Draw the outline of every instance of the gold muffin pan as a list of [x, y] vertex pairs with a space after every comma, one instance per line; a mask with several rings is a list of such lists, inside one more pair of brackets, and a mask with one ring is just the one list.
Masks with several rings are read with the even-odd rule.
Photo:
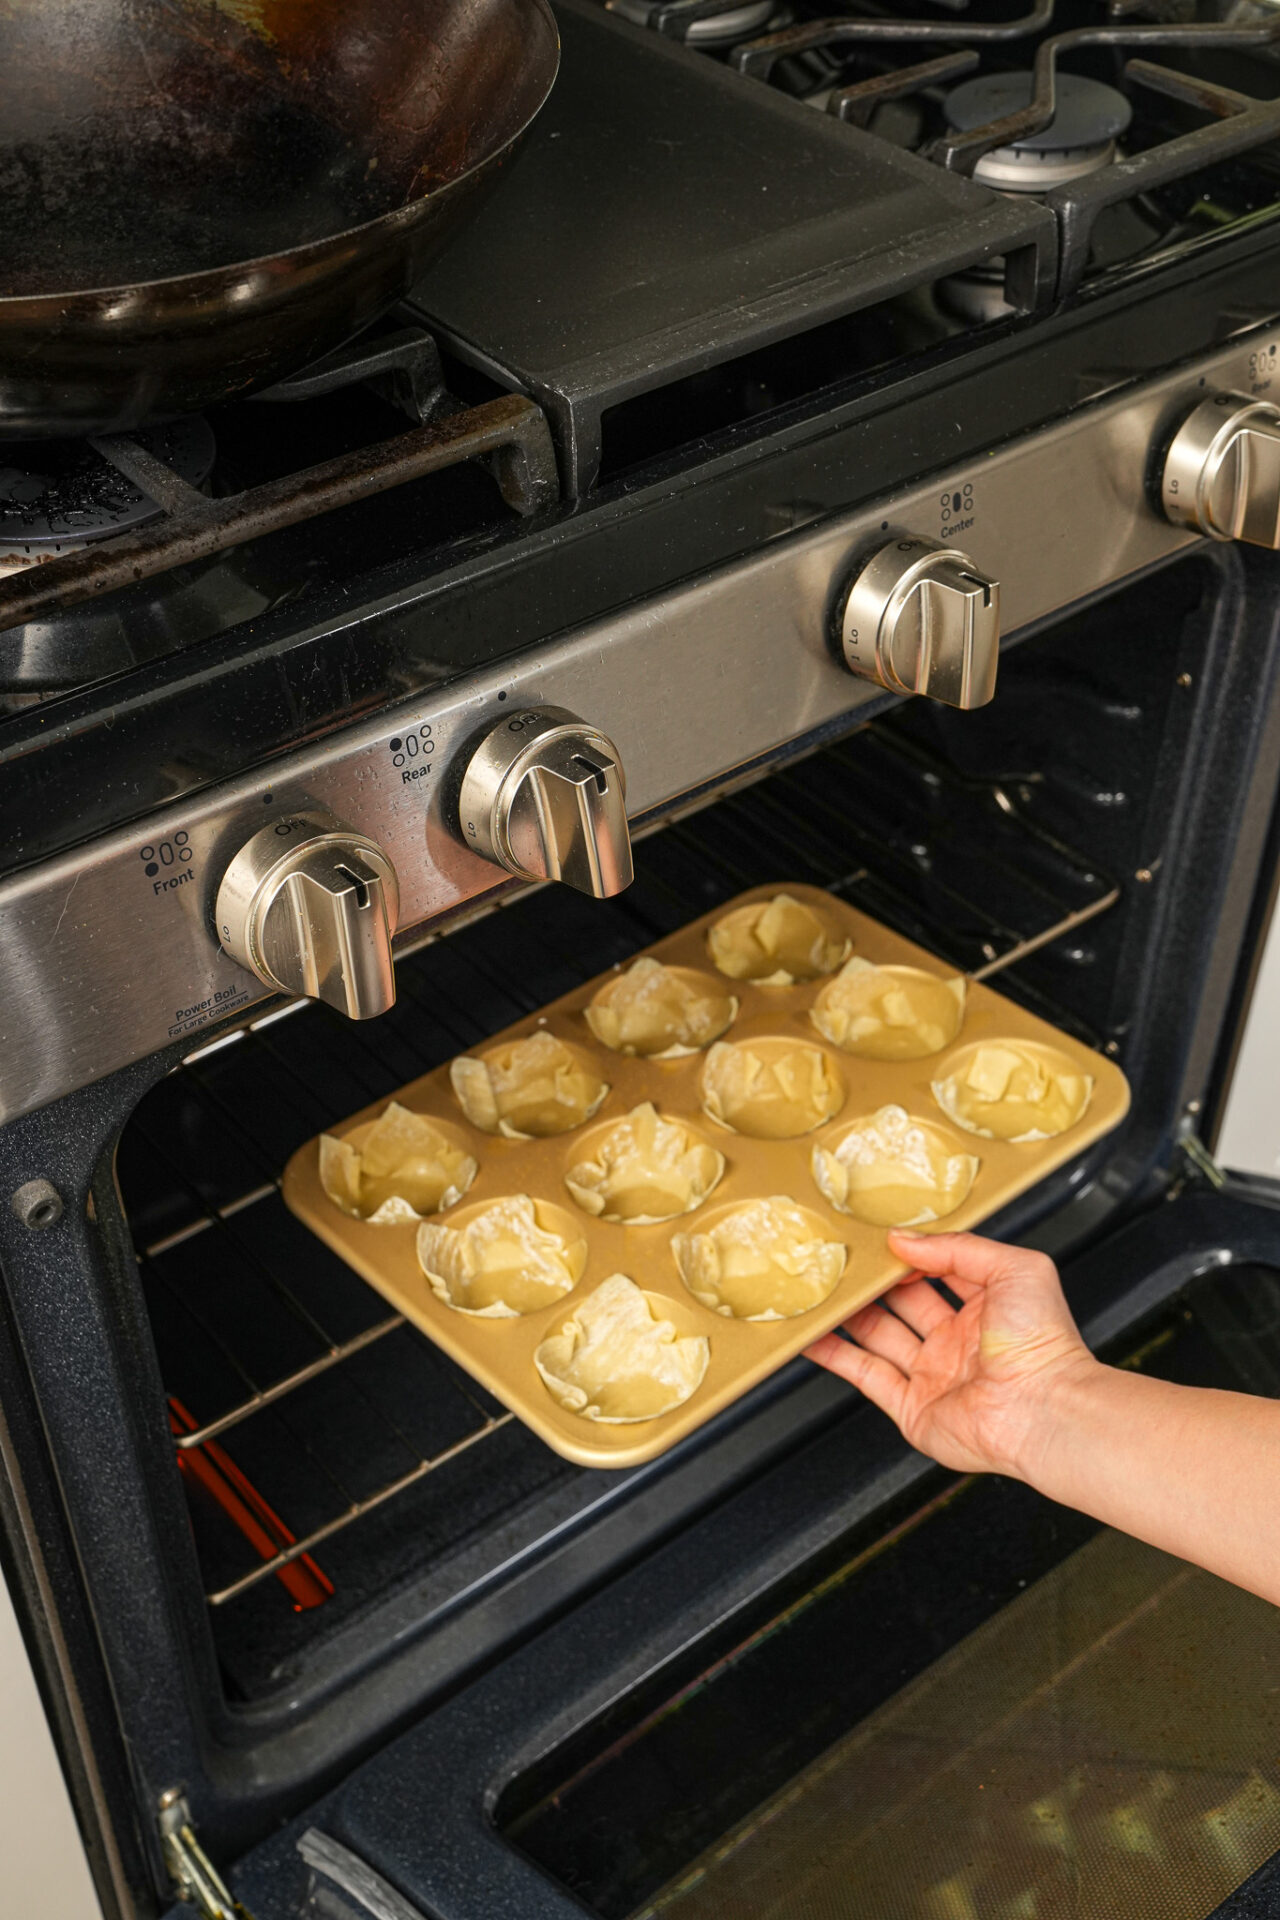
[[[737, 907], [784, 892], [814, 907], [852, 941], [852, 953], [877, 964], [915, 966], [947, 980], [955, 971], [864, 914], [818, 889], [783, 883], [753, 890], [644, 950], [658, 960], [720, 979], [741, 1002], [724, 1042], [774, 1035], [823, 1049], [844, 1085], [844, 1099], [834, 1118], [798, 1139], [755, 1139], [727, 1130], [708, 1116], [699, 1100], [704, 1051], [666, 1060], [628, 1057], [597, 1044], [583, 1011], [616, 968], [494, 1037], [474, 1052], [545, 1030], [597, 1061], [611, 1091], [581, 1128], [546, 1139], [511, 1139], [469, 1126], [454, 1095], [447, 1064], [397, 1091], [394, 1100], [441, 1123], [477, 1160], [479, 1173], [457, 1204], [432, 1218], [441, 1224], [471, 1216], [483, 1202], [524, 1193], [570, 1217], [589, 1250], [578, 1285], [549, 1305], [513, 1318], [483, 1318], [454, 1310], [436, 1296], [416, 1257], [417, 1221], [377, 1224], [346, 1215], [327, 1197], [320, 1183], [318, 1140], [299, 1148], [284, 1171], [283, 1197], [296, 1215], [404, 1315], [562, 1455], [585, 1466], [624, 1467], [661, 1454], [901, 1278], [906, 1269], [889, 1253], [884, 1231], [832, 1208], [819, 1192], [810, 1169], [813, 1146], [838, 1141], [852, 1121], [894, 1104], [948, 1137], [954, 1152], [976, 1154], [981, 1163], [965, 1200], [928, 1230], [970, 1229], [1114, 1129], [1128, 1111], [1129, 1087], [1116, 1065], [982, 984], [969, 984], [963, 1023], [952, 1044], [932, 1056], [906, 1061], [865, 1060], [823, 1041], [808, 1016], [824, 980], [786, 986], [722, 980], [708, 958], [707, 929]], [[681, 1334], [702, 1335], [710, 1342], [709, 1361], [702, 1382], [684, 1403], [649, 1420], [609, 1426], [559, 1407], [534, 1367], [533, 1353], [608, 1276], [628, 1275]], [[843, 1277], [822, 1304], [787, 1319], [738, 1321], [701, 1304], [685, 1288], [670, 1247], [674, 1235], [696, 1233], [732, 1203], [778, 1195], [823, 1221], [828, 1238], [848, 1248]], [[592, 1217], [576, 1207], [563, 1182], [595, 1131], [647, 1101], [718, 1149], [727, 1161], [723, 1177], [697, 1209], [658, 1224], [619, 1224]], [[930, 1084], [963, 1047], [1000, 1038], [1041, 1043], [1093, 1078], [1093, 1095], [1081, 1119], [1055, 1138], [1011, 1144], [962, 1131], [940, 1112]], [[388, 1103], [382, 1100], [332, 1128], [340, 1138], [373, 1119]]]

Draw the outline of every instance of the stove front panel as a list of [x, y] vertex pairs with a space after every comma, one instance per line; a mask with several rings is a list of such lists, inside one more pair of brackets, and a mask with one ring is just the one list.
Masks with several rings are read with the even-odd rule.
[[778, 539], [750, 559], [477, 675], [429, 700], [394, 709], [281, 763], [22, 874], [0, 887], [0, 1120], [38, 1107], [119, 1067], [249, 1011], [267, 992], [224, 953], [214, 934], [213, 903], [224, 868], [249, 836], [270, 820], [318, 805], [378, 843], [399, 874], [401, 945], [509, 884], [509, 877], [459, 843], [449, 822], [449, 779], [474, 736], [526, 703], [567, 707], [619, 747], [632, 822], [641, 826], [850, 725], [860, 708], [884, 695], [841, 665], [831, 638], [833, 600], [867, 552], [895, 535], [920, 534], [958, 546], [1000, 583], [1005, 631], [1011, 635], [1185, 550], [1196, 536], [1170, 525], [1150, 502], [1151, 461], [1207, 388], [1265, 393], [1280, 337], [1273, 330], [1244, 336], [1217, 357], [1089, 409], [854, 514]]

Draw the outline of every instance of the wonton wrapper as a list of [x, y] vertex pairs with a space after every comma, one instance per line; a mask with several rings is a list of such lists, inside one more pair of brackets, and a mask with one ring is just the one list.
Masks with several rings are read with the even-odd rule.
[[626, 1276], [615, 1272], [588, 1295], [559, 1330], [542, 1341], [534, 1353], [535, 1366], [551, 1394], [563, 1409], [602, 1424], [622, 1424], [647, 1420], [683, 1404], [701, 1383], [709, 1361], [709, 1342], [705, 1336], [680, 1336], [672, 1321], [656, 1318], [648, 1297]]
[[900, 1106], [888, 1105], [854, 1123], [830, 1146], [815, 1144], [811, 1164], [813, 1177], [824, 1198], [835, 1208], [875, 1227], [912, 1226], [934, 1221], [953, 1211], [967, 1197], [981, 1161], [974, 1155], [953, 1152], [940, 1130], [912, 1118]]
[[612, 1051], [649, 1058], [680, 1057], [706, 1048], [730, 1026], [738, 1011], [739, 1000], [723, 991], [708, 977], [689, 970], [667, 966], [646, 955], [599, 989], [584, 1014], [595, 1039]]
[[852, 942], [834, 932], [824, 917], [813, 908], [781, 892], [768, 901], [754, 901], [727, 914], [708, 930], [708, 947], [716, 968], [729, 977], [768, 986], [788, 986], [832, 973], [849, 954]]
[[821, 1048], [801, 1041], [770, 1037], [736, 1043], [717, 1042], [708, 1053], [700, 1078], [704, 1111], [731, 1130], [759, 1139], [796, 1138], [831, 1119], [843, 1103], [845, 1090], [840, 1076]]
[[514, 1318], [552, 1304], [575, 1287], [586, 1265], [587, 1247], [585, 1239], [558, 1231], [549, 1221], [560, 1210], [549, 1209], [523, 1194], [493, 1200], [457, 1227], [424, 1222], [417, 1233], [418, 1260], [435, 1293], [447, 1306], [476, 1317]]
[[723, 1176], [725, 1157], [678, 1122], [661, 1117], [648, 1101], [598, 1135], [587, 1159], [570, 1168], [564, 1181], [577, 1204], [590, 1215], [633, 1224], [650, 1224], [682, 1215], [701, 1204]]
[[951, 1058], [944, 1075], [932, 1083], [932, 1092], [942, 1110], [958, 1125], [972, 1133], [1015, 1143], [1035, 1141], [1060, 1135], [1080, 1119], [1091, 1101], [1093, 1077], [1079, 1070], [1067, 1056], [1035, 1042], [1002, 1039], [975, 1043]]
[[593, 1116], [610, 1090], [591, 1063], [562, 1040], [546, 1031], [541, 1031], [491, 1049], [478, 1058], [463, 1056], [454, 1060], [449, 1071], [453, 1090], [467, 1119], [480, 1130], [519, 1139], [547, 1137], [572, 1130]]
[[956, 1039], [963, 1016], [967, 986], [961, 975], [946, 979], [910, 966], [876, 965], [856, 955], [820, 991], [811, 1010], [810, 1019], [825, 1039], [850, 1054], [882, 1060], [910, 1060], [937, 1053]]
[[377, 1120], [355, 1129], [344, 1139], [322, 1134], [319, 1144], [319, 1173], [324, 1192], [345, 1214], [377, 1224], [399, 1223], [427, 1216], [453, 1204], [466, 1192], [476, 1175], [478, 1162], [427, 1117], [412, 1112], [392, 1101]]
[[683, 1282], [695, 1299], [717, 1313], [745, 1320], [774, 1321], [806, 1312], [826, 1300], [840, 1280], [848, 1253], [844, 1244], [824, 1238], [823, 1223], [785, 1196], [750, 1200], [726, 1212], [702, 1232], [674, 1234], [671, 1246]]

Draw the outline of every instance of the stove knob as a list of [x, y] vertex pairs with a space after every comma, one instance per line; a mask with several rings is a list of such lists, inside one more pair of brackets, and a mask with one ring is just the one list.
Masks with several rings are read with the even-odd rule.
[[461, 778], [457, 816], [462, 839], [482, 855], [514, 873], [538, 880], [559, 880], [597, 898], [615, 895], [631, 883], [633, 872], [625, 805], [625, 780], [617, 750], [606, 736], [559, 707], [522, 708], [506, 717], [475, 746]]
[[219, 888], [215, 909], [217, 930], [224, 949], [270, 988], [321, 1000], [354, 1019], [370, 1018], [394, 1005], [395, 987], [391, 945], [399, 910], [398, 882], [392, 863], [375, 843], [324, 812], [314, 811], [276, 819], [253, 835], [229, 864]]
[[890, 541], [867, 560], [838, 603], [839, 636], [845, 663], [856, 673], [900, 694], [922, 694], [965, 710], [986, 704], [994, 695], [999, 649], [999, 586], [961, 552], [921, 536]]
[[1199, 404], [1178, 431], [1165, 458], [1161, 486], [1162, 507], [1167, 518], [1219, 541], [1240, 540], [1273, 550], [1280, 548], [1280, 407], [1233, 393], [1219, 393]]

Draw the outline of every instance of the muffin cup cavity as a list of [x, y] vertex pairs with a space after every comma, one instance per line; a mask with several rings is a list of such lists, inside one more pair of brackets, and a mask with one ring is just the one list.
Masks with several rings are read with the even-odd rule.
[[448, 1223], [424, 1222], [417, 1231], [417, 1259], [436, 1297], [453, 1310], [479, 1318], [514, 1319], [554, 1304], [577, 1285], [586, 1267], [588, 1247], [580, 1226], [564, 1208], [521, 1194], [500, 1197], [457, 1210]]
[[706, 1049], [732, 1025], [741, 1002], [710, 975], [689, 968], [666, 965], [644, 955], [600, 986], [583, 1013], [594, 1040], [611, 1051], [634, 1057], [661, 1060], [677, 1059]]
[[821, 908], [781, 891], [770, 898], [754, 900], [723, 915], [708, 929], [707, 948], [715, 967], [725, 976], [763, 986], [789, 986], [823, 977], [835, 971], [850, 953], [852, 942]]
[[592, 1056], [544, 1029], [528, 1035], [493, 1046], [476, 1056], [461, 1056], [451, 1063], [450, 1078], [455, 1096], [467, 1120], [481, 1132], [517, 1139], [546, 1138], [574, 1130], [593, 1117], [611, 1089]]
[[856, 954], [818, 993], [809, 1018], [822, 1037], [849, 1055], [885, 1061], [908, 1061], [937, 1054], [955, 1041], [964, 1017], [966, 986], [963, 976], [944, 978], [916, 967], [873, 963]]
[[319, 1180], [326, 1197], [345, 1214], [373, 1225], [393, 1225], [423, 1219], [455, 1204], [467, 1192], [478, 1172], [478, 1160], [469, 1152], [460, 1130], [431, 1116], [414, 1112], [392, 1100], [376, 1119], [358, 1124], [339, 1136], [323, 1134], [318, 1143]]
[[669, 1220], [698, 1208], [723, 1177], [726, 1157], [683, 1122], [663, 1116], [649, 1103], [643, 1103], [623, 1118], [593, 1130], [582, 1142], [582, 1158], [576, 1159], [565, 1174], [565, 1184], [575, 1203], [587, 1214], [611, 1222], [645, 1225]]
[[1071, 1129], [1082, 1119], [1092, 1100], [1095, 1078], [1059, 1047], [1029, 1039], [999, 1037], [970, 1043], [944, 1060], [930, 1090], [944, 1114], [958, 1126], [973, 1134], [1015, 1145], [1049, 1140]]
[[539, 1344], [533, 1361], [548, 1392], [563, 1410], [586, 1420], [612, 1425], [641, 1423], [673, 1410], [693, 1395], [706, 1375], [711, 1345], [706, 1335], [680, 1331], [671, 1300], [642, 1291], [627, 1275], [612, 1274], [578, 1304], [573, 1314]]
[[872, 1227], [923, 1226], [954, 1212], [968, 1196], [981, 1163], [941, 1127], [910, 1115], [900, 1106], [890, 1105], [855, 1120], [813, 1146], [811, 1169], [817, 1189], [832, 1207]]
[[783, 1195], [749, 1200], [716, 1209], [699, 1228], [674, 1234], [670, 1249], [680, 1277], [694, 1299], [717, 1315], [762, 1323], [791, 1318], [820, 1306], [837, 1287], [847, 1264], [848, 1249], [822, 1218]]
[[845, 1101], [845, 1086], [842, 1074], [824, 1048], [802, 1039], [779, 1036], [763, 1036], [749, 1040], [716, 1043], [707, 1054], [700, 1080], [703, 1111], [731, 1131], [759, 1140], [788, 1140], [810, 1132], [833, 1118]]

